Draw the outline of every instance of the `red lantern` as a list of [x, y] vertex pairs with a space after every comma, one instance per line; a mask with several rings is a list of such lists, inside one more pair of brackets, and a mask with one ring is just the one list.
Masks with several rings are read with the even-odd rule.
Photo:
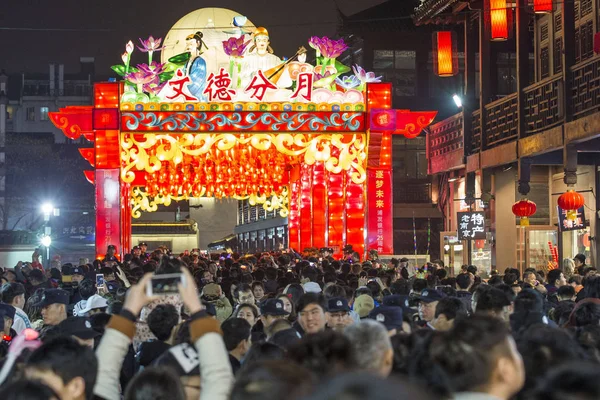
[[453, 31], [440, 31], [433, 33], [433, 53], [434, 73], [441, 77], [448, 77], [456, 75], [458, 72], [458, 60], [456, 46], [456, 38]]
[[567, 211], [567, 219], [572, 220], [576, 220], [577, 216], [577, 210], [582, 207], [585, 203], [584, 197], [579, 193], [572, 189], [564, 193], [559, 197], [557, 202], [559, 207], [563, 210]]
[[475, 248], [479, 250], [482, 250], [484, 248], [485, 244], [486, 241], [482, 239], [478, 240], [475, 240]]
[[513, 204], [512, 210], [513, 214], [520, 217], [520, 226], [529, 226], [529, 217], [536, 212], [537, 208], [535, 203], [526, 199], [524, 199], [517, 202]]
[[537, 13], [551, 13], [553, 10], [553, 0], [534, 0], [534, 12]]
[[485, 11], [486, 22], [489, 28], [491, 41], [504, 41], [509, 39], [512, 28], [512, 8], [508, 7], [507, 0], [485, 0], [484, 7], [485, 5]]

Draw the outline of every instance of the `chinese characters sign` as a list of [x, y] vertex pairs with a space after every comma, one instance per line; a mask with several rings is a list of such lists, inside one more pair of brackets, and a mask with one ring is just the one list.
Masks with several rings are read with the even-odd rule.
[[[100, 169], [96, 171], [95, 183], [96, 197], [96, 245], [97, 253], [102, 254], [106, 251], [107, 247], [112, 244], [119, 247], [120, 239], [120, 194], [119, 169]], [[117, 248], [116, 253], [118, 255], [121, 249]]]
[[485, 226], [485, 216], [483, 212], [457, 212], [458, 230], [458, 236], [459, 240], [475, 240], [486, 239]]
[[368, 168], [368, 190], [367, 194], [368, 200], [368, 233], [367, 244], [368, 250], [375, 249], [381, 255], [388, 255], [393, 254], [393, 209], [392, 186], [392, 179], [391, 170], [387, 169], [382, 169]]
[[584, 205], [578, 209], [576, 215], [576, 219], [574, 220], [567, 219], [567, 211], [562, 209], [558, 206], [559, 231], [568, 231], [585, 229], [586, 226], [585, 221], [586, 221], [585, 216]]

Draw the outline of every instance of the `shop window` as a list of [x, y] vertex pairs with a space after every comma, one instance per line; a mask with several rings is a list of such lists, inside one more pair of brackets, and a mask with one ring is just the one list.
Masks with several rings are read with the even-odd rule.
[[26, 110], [26, 120], [29, 121], [35, 121], [35, 107], [27, 107]]
[[46, 121], [48, 120], [48, 116], [49, 108], [47, 107], [40, 107], [40, 121]]

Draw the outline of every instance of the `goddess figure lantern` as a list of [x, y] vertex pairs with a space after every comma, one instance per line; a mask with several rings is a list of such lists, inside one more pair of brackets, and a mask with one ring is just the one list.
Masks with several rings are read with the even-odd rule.
[[513, 205], [512, 210], [513, 214], [520, 217], [520, 226], [529, 226], [529, 217], [536, 212], [537, 208], [535, 203], [526, 199], [524, 199], [517, 202]]
[[433, 33], [433, 51], [434, 73], [441, 77], [448, 77], [456, 75], [458, 72], [458, 61], [456, 45], [456, 38], [453, 31], [439, 31]]
[[507, 0], [484, 0], [485, 11], [485, 19], [488, 30], [489, 28], [490, 39], [493, 41], [504, 41], [509, 39], [512, 29], [512, 9], [508, 4]]
[[584, 197], [579, 193], [571, 189], [559, 197], [557, 202], [559, 207], [567, 212], [567, 219], [571, 220], [575, 220], [577, 217], [577, 210], [582, 207], [585, 203]]

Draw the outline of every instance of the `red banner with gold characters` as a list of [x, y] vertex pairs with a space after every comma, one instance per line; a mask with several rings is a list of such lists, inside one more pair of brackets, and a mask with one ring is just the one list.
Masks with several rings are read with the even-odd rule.
[[121, 250], [120, 245], [120, 192], [119, 169], [100, 169], [96, 171], [95, 183], [96, 195], [96, 246], [97, 256], [104, 256], [108, 246], [112, 244], [116, 246], [115, 254], [118, 256]]
[[381, 255], [393, 255], [393, 208], [392, 185], [392, 171], [389, 169], [368, 168], [368, 213], [367, 230], [368, 228], [367, 242], [368, 250], [375, 249]]

